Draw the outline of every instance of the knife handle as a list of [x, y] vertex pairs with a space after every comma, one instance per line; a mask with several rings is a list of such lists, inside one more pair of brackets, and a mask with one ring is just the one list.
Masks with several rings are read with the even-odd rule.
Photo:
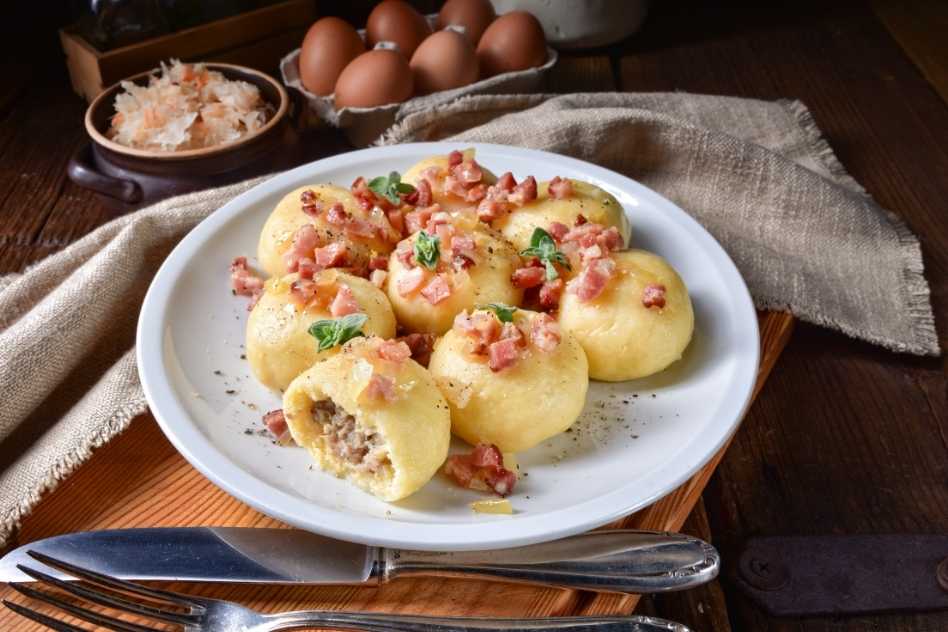
[[714, 578], [719, 572], [720, 556], [713, 546], [701, 540], [681, 534], [651, 531], [609, 530], [590, 532], [550, 542], [500, 550], [465, 552], [433, 552], [387, 549], [380, 549], [375, 572], [383, 583], [400, 576], [412, 575], [476, 577], [554, 585], [568, 588], [631, 593], [661, 593], [693, 587]]

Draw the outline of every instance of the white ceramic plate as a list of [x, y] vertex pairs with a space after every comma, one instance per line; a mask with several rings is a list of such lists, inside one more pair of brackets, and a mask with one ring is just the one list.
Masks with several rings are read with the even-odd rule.
[[[318, 161], [279, 175], [229, 202], [192, 231], [167, 258], [147, 294], [138, 329], [138, 359], [142, 382], [154, 415], [170, 440], [189, 462], [224, 490], [264, 513], [304, 529], [350, 541], [421, 550], [469, 550], [508, 547], [550, 540], [600, 526], [656, 501], [690, 477], [718, 451], [736, 427], [750, 399], [757, 372], [759, 339], [755, 310], [743, 280], [727, 255], [712, 237], [681, 209], [639, 183], [591, 164], [542, 152], [495, 145], [476, 145], [478, 162], [498, 174], [510, 170], [518, 180], [532, 174], [539, 182], [557, 175], [592, 182], [613, 193], [625, 207], [633, 228], [632, 246], [661, 254], [679, 271], [691, 293], [696, 323], [694, 338], [680, 361], [658, 375], [628, 383], [591, 383], [583, 413], [571, 430], [518, 455], [522, 476], [510, 498], [513, 516], [475, 514], [467, 505], [484, 494], [455, 487], [441, 471], [416, 494], [396, 503], [386, 503], [314, 468], [304, 448], [278, 446], [259, 434], [262, 414], [282, 406], [280, 398], [255, 382], [243, 354], [248, 298], [232, 295], [228, 267], [233, 256], [248, 255], [253, 268], [259, 233], [272, 209], [287, 192], [310, 183], [333, 183], [348, 187], [357, 177], [402, 172], [421, 159], [457, 148], [440, 144], [417, 144], [363, 150]], [[471, 450], [463, 442], [455, 441], [452, 450]]]

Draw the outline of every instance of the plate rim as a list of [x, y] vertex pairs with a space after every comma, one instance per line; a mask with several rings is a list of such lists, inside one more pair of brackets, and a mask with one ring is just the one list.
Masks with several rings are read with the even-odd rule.
[[[619, 490], [596, 497], [587, 502], [523, 519], [517, 525], [537, 523], [542, 527], [510, 536], [503, 533], [506, 520], [476, 521], [464, 524], [422, 523], [373, 517], [338, 511], [311, 503], [302, 515], [285, 511], [307, 501], [263, 482], [229, 459], [192, 423], [177, 426], [173, 415], [188, 416], [176, 399], [174, 387], [157, 365], [164, 366], [164, 338], [168, 320], [168, 304], [163, 302], [197, 246], [214, 236], [215, 232], [250, 208], [260, 198], [272, 195], [271, 189], [290, 190], [293, 181], [308, 173], [354, 166], [370, 153], [373, 158], [403, 158], [406, 151], [436, 156], [461, 146], [474, 148], [479, 157], [499, 153], [530, 160], [551, 160], [606, 182], [628, 185], [625, 190], [638, 199], [649, 198], [704, 246], [724, 265], [715, 269], [728, 284], [737, 312], [749, 311], [756, 328], [756, 310], [745, 282], [727, 252], [702, 225], [670, 200], [627, 176], [582, 160], [538, 150], [496, 144], [439, 142], [405, 144], [359, 150], [324, 158], [277, 175], [240, 194], [216, 210], [185, 235], [162, 264], [151, 283], [142, 306], [136, 333], [136, 356], [141, 383], [150, 408], [163, 433], [188, 462], [222, 490], [264, 514], [300, 528], [336, 538], [369, 545], [434, 550], [478, 550], [518, 546], [552, 540], [602, 526], [649, 505], [672, 492], [707, 464], [735, 433], [752, 400], [760, 356], [760, 335], [737, 339], [735, 379], [726, 388], [733, 389], [739, 377], [743, 383], [741, 402], [730, 402], [734, 417], [703, 458], [685, 468], [678, 468], [671, 481], [631, 506], [620, 501]], [[562, 514], [589, 513], [576, 510], [591, 504], [597, 507], [594, 518], [563, 520]], [[352, 522], [372, 524], [372, 529], [354, 529]], [[407, 525], [413, 533], [409, 539], [402, 533]], [[324, 514], [333, 520], [314, 524]]]

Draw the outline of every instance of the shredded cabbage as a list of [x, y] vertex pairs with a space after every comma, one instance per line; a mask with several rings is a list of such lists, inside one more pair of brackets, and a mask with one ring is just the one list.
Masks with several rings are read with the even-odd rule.
[[235, 141], [245, 135], [260, 129], [272, 115], [274, 107], [264, 102], [257, 87], [244, 81], [226, 79], [220, 72], [208, 70], [202, 63], [186, 64], [172, 58], [170, 67], [161, 62], [162, 76], [150, 76], [149, 86], [139, 86], [127, 81], [122, 82], [123, 91], [116, 96], [115, 105], [116, 114], [106, 135], [110, 140], [129, 147], [148, 150], [169, 152], [218, 146]]

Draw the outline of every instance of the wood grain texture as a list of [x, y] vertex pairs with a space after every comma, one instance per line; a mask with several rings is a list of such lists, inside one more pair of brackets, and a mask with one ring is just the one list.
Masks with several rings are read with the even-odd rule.
[[[703, 494], [712, 534], [728, 566], [734, 566], [740, 542], [753, 535], [892, 533], [944, 533], [948, 522], [948, 392], [944, 359], [923, 359], [890, 353], [812, 325], [798, 323], [788, 345]], [[757, 3], [739, 1], [712, 3], [681, 1], [655, 4], [640, 38], [627, 41], [620, 63], [620, 89], [714, 92], [764, 99], [786, 98], [803, 100], [844, 166], [882, 206], [897, 213], [920, 238], [941, 342], [945, 346], [948, 283], [945, 245], [948, 235], [943, 201], [948, 193], [948, 111], [934, 89], [945, 76], [931, 63], [922, 76], [916, 54], [906, 55], [873, 13], [862, 2], [793, 2]], [[767, 616], [742, 596], [728, 575], [720, 581], [728, 606], [728, 624], [735, 630], [948, 630], [948, 613], [934, 613], [788, 619]], [[672, 613], [653, 602], [654, 611], [660, 616]], [[900, 11], [926, 4], [909, 2]]]

